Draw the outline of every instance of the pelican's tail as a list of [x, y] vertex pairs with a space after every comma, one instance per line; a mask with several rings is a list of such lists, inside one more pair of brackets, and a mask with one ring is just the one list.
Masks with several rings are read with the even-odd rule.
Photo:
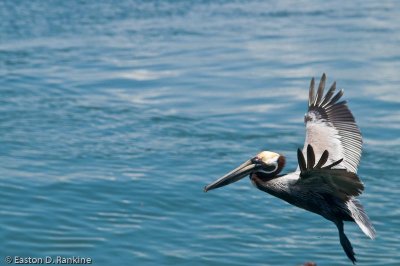
[[354, 220], [360, 228], [366, 235], [372, 239], [374, 239], [376, 235], [376, 232], [369, 219], [369, 218], [365, 212], [363, 207], [359, 201], [354, 198], [351, 198], [346, 204], [351, 213], [351, 215]]

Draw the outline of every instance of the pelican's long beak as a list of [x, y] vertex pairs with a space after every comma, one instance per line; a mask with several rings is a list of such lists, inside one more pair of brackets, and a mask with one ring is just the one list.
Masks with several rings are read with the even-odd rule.
[[258, 168], [258, 164], [254, 164], [251, 160], [249, 160], [244, 163], [238, 167], [207, 186], [205, 186], [204, 191], [204, 192], [224, 186], [235, 182], [250, 174], [257, 166]]

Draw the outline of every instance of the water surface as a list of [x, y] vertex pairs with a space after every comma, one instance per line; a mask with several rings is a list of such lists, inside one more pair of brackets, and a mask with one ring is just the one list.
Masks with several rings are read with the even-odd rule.
[[271, 150], [287, 155], [287, 172], [296, 168], [296, 149], [303, 146], [304, 138], [303, 116], [306, 110], [309, 79], [327, 72], [329, 84], [335, 80], [342, 88], [364, 136], [365, 144], [359, 173], [367, 188], [361, 199], [378, 232], [377, 240], [370, 240], [353, 224], [346, 224], [346, 232], [353, 244], [360, 265], [400, 265], [400, 210], [398, 206], [400, 161], [400, 6], [397, 2], [355, 1], [347, 3], [253, 1], [92, 1], [3, 1], [0, 5], [0, 201], [2, 218], [0, 224], [1, 262], [5, 256], [74, 256], [91, 257], [96, 265], [298, 265], [306, 261], [314, 261], [321, 265], [350, 265], [340, 245], [335, 226], [317, 215], [295, 208], [252, 187], [248, 180], [205, 194], [202, 190], [205, 185], [261, 150]]

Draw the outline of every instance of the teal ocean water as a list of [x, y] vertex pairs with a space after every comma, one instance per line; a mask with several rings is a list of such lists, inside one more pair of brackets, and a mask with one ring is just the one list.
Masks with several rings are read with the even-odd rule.
[[365, 143], [359, 174], [367, 187], [361, 199], [377, 231], [377, 240], [371, 241], [352, 223], [344, 225], [346, 232], [353, 244], [359, 265], [400, 265], [400, 181], [400, 3], [392, 1], [355, 1], [341, 2], [295, 1], [1, 1], [0, 6], [0, 258], [2, 264], [6, 256], [35, 257], [90, 257], [95, 265], [296, 265], [313, 260], [319, 265], [350, 265], [339, 243], [337, 230], [333, 224], [319, 216], [291, 206], [254, 188], [247, 178], [230, 186], [204, 194], [203, 187], [261, 150], [277, 151], [287, 157], [286, 173], [297, 166], [296, 149], [303, 146], [305, 130], [303, 122], [310, 79], [327, 73], [329, 85], [336, 79], [339, 88], [345, 88], [345, 96], [362, 131]]

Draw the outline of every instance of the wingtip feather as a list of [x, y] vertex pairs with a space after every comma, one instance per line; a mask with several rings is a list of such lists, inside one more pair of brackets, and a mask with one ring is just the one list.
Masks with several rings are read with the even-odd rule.
[[311, 80], [310, 84], [309, 93], [309, 106], [311, 106], [314, 102], [314, 91], [315, 81], [314, 76]]
[[319, 84], [317, 93], [315, 101], [315, 105], [319, 105], [321, 102], [321, 100], [323, 96], [326, 80], [326, 76], [324, 72], [322, 76]]
[[329, 103], [336, 89], [336, 81], [334, 81], [327, 93], [325, 95], [322, 101], [321, 106], [323, 106], [323, 107], [327, 105], [327, 103]]
[[342, 89], [341, 88], [331, 100], [329, 103], [331, 105], [335, 104], [343, 95], [344, 94], [344, 90]]

